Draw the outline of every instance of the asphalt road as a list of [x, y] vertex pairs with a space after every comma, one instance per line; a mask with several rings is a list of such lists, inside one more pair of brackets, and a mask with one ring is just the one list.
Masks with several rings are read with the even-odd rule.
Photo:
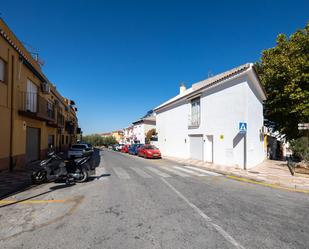
[[[164, 248], [168, 249], [235, 248], [309, 248], [309, 194], [291, 192], [233, 180], [224, 176], [196, 170], [167, 160], [148, 160], [110, 151], [103, 151], [98, 159], [97, 177], [93, 177], [89, 182], [68, 187], [62, 184], [49, 183], [18, 194], [0, 202], [0, 248], [58, 248], [75, 249], [84, 248], [139, 249]], [[26, 200], [16, 203], [11, 201]]]

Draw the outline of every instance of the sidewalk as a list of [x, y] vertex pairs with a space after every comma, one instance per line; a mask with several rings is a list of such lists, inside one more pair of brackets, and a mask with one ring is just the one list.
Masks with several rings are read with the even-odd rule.
[[0, 175], [0, 199], [1, 199], [8, 195], [15, 193], [15, 192], [23, 190], [28, 187], [31, 186], [31, 179], [29, 171], [15, 171], [13, 172], [1, 172]]
[[171, 157], [164, 157], [164, 159], [175, 161], [182, 164], [200, 167], [202, 167], [212, 171], [226, 175], [234, 176], [240, 178], [244, 178], [250, 180], [278, 186], [292, 190], [309, 191], [309, 175], [295, 173], [295, 175], [291, 176], [286, 162], [282, 161], [266, 160], [262, 163], [250, 169], [245, 170], [238, 168], [219, 165], [206, 163], [202, 161], [189, 159], [182, 159]]

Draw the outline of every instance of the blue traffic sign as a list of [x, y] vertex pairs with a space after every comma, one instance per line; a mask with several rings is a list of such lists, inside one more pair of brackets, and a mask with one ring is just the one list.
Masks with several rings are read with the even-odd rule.
[[239, 125], [239, 131], [242, 132], [246, 132], [247, 130], [247, 123], [245, 122], [240, 122]]

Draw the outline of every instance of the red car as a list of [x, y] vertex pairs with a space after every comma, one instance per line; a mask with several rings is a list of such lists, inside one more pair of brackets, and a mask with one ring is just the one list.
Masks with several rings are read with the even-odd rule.
[[121, 152], [126, 153], [130, 152], [129, 151], [129, 145], [125, 145], [123, 146], [122, 147]]
[[138, 156], [140, 156], [146, 158], [161, 158], [161, 153], [159, 149], [152, 145], [145, 145], [141, 146], [138, 150]]

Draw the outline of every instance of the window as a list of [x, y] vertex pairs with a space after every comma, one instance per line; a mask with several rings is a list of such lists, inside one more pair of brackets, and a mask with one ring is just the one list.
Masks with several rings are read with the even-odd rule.
[[61, 136], [61, 142], [63, 146], [64, 143], [64, 135]]
[[191, 100], [191, 113], [189, 121], [189, 126], [191, 126], [195, 127], [199, 126], [200, 122], [200, 98], [196, 98]]
[[82, 149], [80, 150], [85, 149], [88, 147], [85, 145], [72, 145], [72, 149]]
[[68, 137], [69, 138], [67, 134], [66, 139], [66, 144], [68, 144], [68, 139], [69, 141]]
[[51, 148], [51, 146], [54, 147], [54, 135], [48, 135], [48, 147]]
[[36, 85], [30, 80], [28, 80], [27, 83], [26, 102], [27, 111], [33, 112], [37, 112], [37, 95], [38, 89]]
[[53, 104], [51, 102], [47, 102], [47, 114], [49, 118], [54, 118], [54, 113]]
[[0, 82], [4, 82], [3, 83], [5, 82], [6, 74], [6, 65], [5, 61], [0, 58]]

